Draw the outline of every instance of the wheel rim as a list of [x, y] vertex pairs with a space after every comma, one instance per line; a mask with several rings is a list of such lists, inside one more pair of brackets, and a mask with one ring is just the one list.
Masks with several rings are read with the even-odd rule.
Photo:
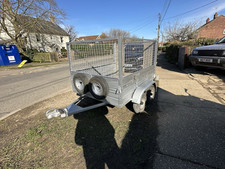
[[84, 88], [84, 84], [82, 80], [77, 78], [76, 80], [75, 78], [75, 85], [77, 88], [77, 89], [82, 91]]
[[152, 87], [150, 97], [150, 98], [152, 101], [155, 97], [155, 87]]
[[96, 82], [92, 83], [92, 90], [96, 95], [101, 96], [102, 96], [103, 90], [102, 86], [100, 84]]
[[142, 97], [140, 105], [140, 110], [143, 110], [144, 112], [145, 107], [145, 103], [146, 99]]
[[146, 94], [145, 92], [142, 96], [140, 104], [133, 104], [133, 108], [135, 113], [140, 113], [144, 111], [145, 110], [146, 100]]

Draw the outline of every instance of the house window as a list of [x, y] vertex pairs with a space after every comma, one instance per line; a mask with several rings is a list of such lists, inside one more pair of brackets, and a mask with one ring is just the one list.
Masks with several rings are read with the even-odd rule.
[[36, 34], [36, 38], [37, 42], [40, 42], [41, 41], [40, 34]]
[[61, 43], [63, 43], [63, 37], [60, 37]]
[[225, 34], [225, 30], [224, 28], [223, 34]]

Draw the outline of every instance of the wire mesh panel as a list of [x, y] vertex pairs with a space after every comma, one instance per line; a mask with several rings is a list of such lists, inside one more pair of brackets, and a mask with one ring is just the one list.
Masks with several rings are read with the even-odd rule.
[[103, 40], [87, 41], [71, 43], [70, 46], [70, 52], [71, 70], [92, 75], [109, 76], [118, 78], [118, 47], [118, 40], [113, 39], [109, 39], [107, 40]]
[[130, 74], [138, 71], [151, 66], [154, 65], [155, 65], [156, 45], [156, 41], [144, 40], [139, 40], [129, 39], [125, 39], [122, 44], [123, 48], [122, 47], [123, 66], [123, 75], [126, 76]]

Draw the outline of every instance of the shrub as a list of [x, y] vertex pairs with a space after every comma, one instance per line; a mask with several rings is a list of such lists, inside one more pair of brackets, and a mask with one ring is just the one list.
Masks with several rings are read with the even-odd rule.
[[217, 39], [205, 38], [200, 38], [195, 41], [195, 45], [202, 46], [208, 45], [212, 45], [213, 43], [217, 41]]
[[33, 61], [44, 62], [51, 62], [52, 61], [51, 56], [51, 54], [49, 53], [35, 53], [33, 59]]
[[27, 49], [24, 53], [24, 55], [29, 57], [29, 58], [33, 59], [34, 55], [39, 52], [38, 51], [37, 49]]
[[176, 63], [178, 62], [179, 48], [179, 47], [183, 46], [179, 44], [174, 43], [176, 44], [171, 44], [167, 47], [166, 48], [166, 53], [165, 55], [169, 62], [172, 63]]
[[51, 54], [51, 61], [53, 61], [58, 62], [59, 60], [59, 56], [57, 52], [53, 52], [49, 54]]
[[61, 52], [66, 52], [68, 51], [64, 48], [66, 47], [62, 47]]
[[158, 51], [166, 52], [166, 47], [164, 46], [162, 47], [158, 47]]

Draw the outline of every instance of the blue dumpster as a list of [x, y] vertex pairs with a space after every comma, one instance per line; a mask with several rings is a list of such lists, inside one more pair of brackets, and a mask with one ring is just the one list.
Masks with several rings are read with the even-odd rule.
[[19, 52], [16, 46], [14, 45], [0, 45], [0, 66], [3, 66], [15, 64], [20, 64], [21, 62], [21, 60]]

